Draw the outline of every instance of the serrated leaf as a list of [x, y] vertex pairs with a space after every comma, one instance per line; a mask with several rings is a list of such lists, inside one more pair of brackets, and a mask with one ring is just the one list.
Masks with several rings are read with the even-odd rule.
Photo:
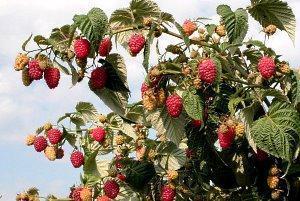
[[185, 118], [183, 114], [179, 117], [177, 118], [173, 118], [169, 116], [166, 110], [166, 106], [162, 109], [158, 109], [157, 111], [148, 113], [146, 118], [152, 125], [155, 130], [160, 134], [165, 134], [167, 138], [171, 140], [173, 142], [178, 145], [180, 142], [185, 136], [185, 128], [184, 130], [185, 122]]
[[63, 128], [63, 135], [64, 139], [66, 139], [69, 144], [73, 147], [75, 147], [76, 141], [77, 139], [75, 135], [71, 133], [68, 132], [65, 128], [64, 126]]
[[192, 119], [201, 120], [203, 119], [203, 101], [201, 97], [192, 93], [189, 91], [184, 91], [182, 96], [183, 100], [183, 104], [185, 109], [187, 113]]
[[80, 115], [86, 122], [91, 121], [97, 117], [98, 113], [96, 109], [93, 104], [92, 104], [88, 102], [79, 102], [76, 106], [76, 110], [79, 115], [80, 113]]
[[108, 19], [106, 15], [102, 9], [98, 8], [93, 8], [86, 14], [88, 15], [75, 15], [73, 19], [75, 25], [82, 33], [92, 44], [95, 48], [97, 46], [99, 41], [103, 38], [103, 35], [107, 32], [108, 24]]
[[212, 36], [215, 31], [215, 30], [217, 26], [214, 24], [209, 24], [205, 25], [205, 26], [209, 35]]
[[296, 21], [295, 16], [292, 10], [288, 5], [287, 3], [280, 0], [259, 0], [252, 3], [248, 10], [252, 17], [256, 20], [264, 27], [265, 27], [271, 24], [275, 25], [281, 30], [285, 30], [288, 34], [292, 41], [295, 42]]
[[[243, 42], [248, 30], [248, 13], [243, 9], [237, 9], [234, 13], [229, 6], [225, 5], [219, 5], [217, 9], [217, 13], [221, 16], [226, 28], [227, 34], [229, 41], [231, 44], [235, 44]], [[233, 53], [235, 52], [236, 48], [231, 48], [235, 51], [230, 51]]]
[[37, 134], [39, 134], [43, 132], [44, 130], [44, 126], [42, 126], [38, 128], [35, 132]]
[[179, 23], [176, 22], [174, 23], [181, 36], [183, 37], [183, 40], [187, 47], [191, 46], [190, 45], [190, 39], [189, 38], [185, 33], [182, 27]]
[[242, 103], [243, 99], [240, 97], [231, 97], [228, 103], [228, 108], [231, 114], [235, 114], [236, 108], [241, 101]]
[[100, 179], [101, 177], [99, 176], [101, 176], [97, 168], [96, 157], [99, 151], [99, 148], [98, 148], [90, 154], [87, 154], [86, 150], [85, 153], [85, 161], [83, 166], [84, 176], [84, 177], [86, 181], [86, 185], [89, 186], [95, 185]]
[[70, 115], [70, 119], [72, 123], [76, 125], [78, 127], [85, 125], [85, 121], [81, 115], [79, 114], [73, 113], [75, 114]]
[[300, 76], [298, 72], [297, 74], [297, 72], [293, 70], [291, 77], [291, 88], [288, 94], [295, 108], [297, 108], [300, 113], [299, 107], [300, 103]]
[[68, 69], [64, 66], [62, 65], [54, 59], [53, 62], [54, 66], [58, 67], [60, 70], [62, 72], [67, 75], [70, 75], [70, 73]]
[[106, 61], [111, 65], [105, 65], [106, 69], [107, 67], [110, 82], [106, 85], [106, 87], [114, 91], [125, 92], [130, 92], [128, 87], [127, 76], [127, 71], [126, 66], [124, 60], [122, 56], [118, 54], [111, 54], [106, 57]]
[[35, 40], [33, 41], [39, 45], [49, 45], [49, 43], [45, 37], [41, 35], [36, 35], [33, 40]]
[[257, 146], [261, 149], [277, 157], [290, 161], [292, 158], [297, 145], [299, 141], [300, 125], [300, 117], [298, 112], [294, 108], [291, 104], [276, 100], [272, 102], [272, 103], [266, 116], [254, 122], [250, 132]]
[[163, 22], [168, 23], [174, 23], [175, 20], [172, 14], [165, 12], [161, 12], [160, 20]]
[[259, 94], [262, 100], [263, 100], [268, 97], [273, 97], [278, 99], [279, 100], [288, 102], [288, 100], [287, 96], [284, 95], [282, 91], [275, 89], [260, 89], [259, 92]]
[[185, 164], [186, 158], [185, 150], [178, 148], [174, 143], [170, 142], [162, 142], [157, 148], [156, 150], [159, 157], [160, 158], [158, 162], [162, 168], [166, 169], [167, 170], [177, 170], [179, 169]]
[[32, 33], [24, 42], [22, 45], [22, 50], [25, 51], [26, 51], [26, 47], [29, 42], [31, 39], [33, 35]]

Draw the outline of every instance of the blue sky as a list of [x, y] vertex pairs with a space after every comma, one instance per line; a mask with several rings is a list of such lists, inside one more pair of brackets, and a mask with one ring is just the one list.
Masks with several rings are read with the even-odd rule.
[[[76, 0], [68, 1], [54, 0], [50, 1], [30, 0], [23, 1], [15, 0], [1, 0], [0, 5], [0, 129], [0, 195], [4, 195], [1, 200], [7, 201], [12, 200], [16, 193], [32, 186], [36, 186], [40, 188], [42, 194], [52, 193], [61, 196], [68, 196], [68, 187], [75, 183], [78, 183], [80, 170], [72, 168], [69, 162], [69, 152], [63, 161], [50, 162], [41, 154], [36, 153], [33, 148], [24, 146], [24, 139], [27, 134], [34, 132], [36, 128], [48, 121], [54, 121], [61, 115], [69, 111], [73, 111], [77, 101], [88, 101], [94, 103], [100, 112], [106, 113], [110, 111], [102, 103], [88, 88], [86, 82], [80, 84], [70, 89], [70, 78], [63, 76], [59, 87], [54, 90], [49, 90], [44, 82], [37, 82], [28, 87], [24, 87], [21, 82], [20, 74], [13, 71], [14, 56], [21, 50], [21, 43], [31, 34], [49, 34], [52, 28], [71, 22], [73, 15], [77, 13], [85, 13], [94, 6], [101, 7], [108, 15], [115, 9], [128, 6], [129, 0], [112, 0], [108, 1], [94, 0]], [[182, 22], [187, 16], [190, 18], [202, 16], [218, 19], [214, 10], [218, 4], [227, 3], [235, 9], [248, 4], [249, 0], [216, 1], [206, 0], [193, 0], [185, 1], [183, 6], [182, 0], [156, 0], [162, 9], [173, 14], [178, 21]], [[300, 45], [299, 29], [298, 28], [295, 48], [285, 33], [278, 32], [276, 37], [272, 38], [267, 44], [273, 47], [291, 63], [293, 67], [297, 67], [300, 63], [299, 53]], [[133, 97], [139, 96], [139, 87], [145, 75], [141, 67], [142, 57], [131, 58], [124, 50], [120, 50], [125, 57], [128, 68], [129, 82]], [[248, 37], [263, 39], [260, 26], [251, 20]], [[300, 2], [296, 0], [288, 0], [300, 22]], [[161, 44], [164, 45], [175, 40], [170, 38], [166, 38]]]

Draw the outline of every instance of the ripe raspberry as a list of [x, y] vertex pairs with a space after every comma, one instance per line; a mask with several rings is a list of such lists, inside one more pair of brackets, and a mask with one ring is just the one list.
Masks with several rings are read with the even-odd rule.
[[29, 146], [33, 145], [36, 137], [36, 135], [32, 134], [33, 135], [28, 135], [26, 138], [26, 145]]
[[84, 156], [82, 152], [78, 151], [74, 151], [71, 155], [70, 159], [73, 166], [73, 167], [78, 168], [84, 164]]
[[31, 60], [28, 65], [29, 67], [29, 69], [28, 74], [29, 72], [29, 77], [33, 80], [38, 80], [42, 78], [43, 74], [43, 72], [39, 65], [38, 61], [36, 60]]
[[105, 195], [101, 195], [103, 196], [98, 196], [96, 201], [111, 201], [111, 199]]
[[142, 97], [146, 91], [149, 90], [150, 87], [146, 84], [148, 83], [143, 82], [142, 87], [141, 85], [141, 89]]
[[179, 117], [182, 111], [183, 106], [181, 97], [179, 95], [175, 94], [174, 95], [168, 96], [166, 102], [167, 111], [170, 116], [174, 118], [175, 118]]
[[55, 68], [46, 68], [44, 72], [44, 78], [49, 88], [52, 89], [56, 88], [58, 86], [60, 78], [60, 73], [59, 69]]
[[201, 80], [209, 84], [211, 84], [215, 81], [217, 74], [217, 70], [215, 62], [211, 59], [206, 59], [199, 63], [198, 66], [198, 75]]
[[15, 62], [14, 69], [17, 71], [23, 70], [28, 63], [29, 61], [29, 57], [25, 54], [21, 54], [21, 53], [16, 57]]
[[202, 120], [192, 120], [192, 125], [197, 128], [201, 126], [202, 124]]
[[82, 201], [92, 201], [92, 192], [90, 188], [83, 188], [80, 192], [80, 197]]
[[226, 149], [230, 147], [233, 142], [235, 135], [235, 133], [234, 128], [230, 127], [228, 127], [226, 132], [222, 132], [219, 128], [218, 131], [218, 137], [220, 146], [224, 149]]
[[64, 150], [62, 148], [58, 148], [60, 149], [57, 149], [56, 154], [56, 158], [58, 159], [62, 159], [64, 156]]
[[60, 130], [56, 129], [50, 129], [47, 133], [48, 138], [50, 143], [53, 144], [58, 144], [62, 139], [62, 134]]
[[161, 201], [173, 201], [176, 195], [176, 190], [172, 188], [172, 187], [168, 185], [164, 185], [162, 188], [161, 193]]
[[50, 161], [54, 161], [56, 158], [56, 148], [52, 146], [47, 146], [45, 150], [44, 151], [45, 155]]
[[73, 188], [71, 191], [70, 198], [72, 198], [72, 200], [77, 201], [82, 201], [81, 196], [80, 198], [80, 193], [83, 188], [81, 187], [75, 187], [77, 188]]
[[109, 54], [112, 48], [112, 43], [109, 37], [107, 37], [103, 39], [100, 43], [98, 51], [100, 56], [105, 57]]
[[22, 71], [22, 81], [24, 86], [28, 86], [32, 83], [32, 79], [30, 77], [29, 73], [29, 69], [28, 68], [24, 68]]
[[35, 137], [34, 143], [34, 147], [37, 152], [40, 152], [46, 149], [47, 145], [47, 141], [45, 137], [41, 136], [36, 136], [38, 137]]
[[126, 176], [124, 174], [120, 173], [118, 175], [117, 173], [117, 178], [121, 181], [126, 181]]
[[263, 57], [259, 60], [258, 67], [258, 69], [260, 73], [263, 78], [268, 79], [272, 77], [275, 73], [276, 69], [276, 65], [274, 59], [273, 59], [270, 57], [265, 56]]
[[93, 129], [91, 135], [91, 136], [95, 141], [99, 142], [103, 142], [105, 138], [106, 134], [105, 128], [104, 130], [102, 127], [98, 127], [98, 128]]
[[74, 52], [77, 58], [82, 59], [83, 59], [87, 58], [90, 52], [90, 42], [86, 39], [77, 39], [76, 41], [75, 39], [74, 46]]
[[130, 52], [132, 56], [136, 56], [143, 48], [145, 44], [145, 39], [143, 35], [138, 33], [133, 33], [135, 34], [132, 34], [129, 40], [128, 44]]
[[197, 29], [197, 25], [196, 23], [191, 21], [192, 20], [185, 20], [182, 27], [186, 35], [189, 36], [193, 34]]
[[118, 196], [120, 188], [119, 189], [119, 184], [114, 180], [109, 180], [105, 182], [103, 188], [104, 192], [106, 196], [112, 199], [114, 199]]
[[108, 75], [107, 70], [103, 67], [98, 67], [92, 71], [90, 80], [91, 88], [94, 90], [99, 89], [103, 89], [105, 87], [106, 83], [108, 80]]

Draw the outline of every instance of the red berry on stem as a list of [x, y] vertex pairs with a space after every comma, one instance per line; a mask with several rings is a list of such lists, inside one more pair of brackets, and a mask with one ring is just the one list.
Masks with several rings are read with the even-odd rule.
[[107, 70], [103, 67], [98, 67], [92, 71], [90, 80], [91, 86], [91, 88], [95, 90], [98, 89], [100, 90], [104, 88], [108, 79], [108, 75]]
[[174, 189], [168, 185], [164, 185], [162, 188], [161, 193], [161, 201], [173, 201], [176, 195], [176, 193], [175, 189]]
[[272, 77], [275, 73], [276, 69], [276, 65], [274, 59], [270, 58], [270, 57], [265, 56], [263, 57], [259, 60], [258, 67], [258, 69], [260, 73], [263, 78], [268, 79]]
[[198, 75], [201, 80], [209, 84], [211, 84], [215, 81], [217, 74], [217, 68], [215, 62], [211, 59], [206, 59], [199, 63], [198, 66]]
[[180, 96], [176, 94], [172, 95], [171, 95], [167, 97], [166, 102], [167, 111], [170, 116], [174, 118], [175, 118], [179, 117], [182, 111], [183, 107], [182, 100]]
[[100, 56], [105, 57], [109, 54], [112, 48], [112, 43], [110, 38], [108, 37], [105, 38], [101, 40], [103, 41], [100, 42], [98, 51]]
[[112, 199], [115, 199], [118, 195], [120, 190], [119, 185], [115, 180], [109, 180], [104, 183], [103, 191], [104, 190], [106, 196]]
[[78, 151], [74, 151], [71, 155], [70, 159], [73, 166], [73, 167], [78, 168], [84, 164], [84, 156], [82, 152]]
[[46, 149], [47, 145], [47, 141], [45, 137], [41, 136], [36, 136], [38, 137], [35, 137], [34, 143], [34, 147], [37, 152], [41, 152]]
[[90, 46], [90, 42], [86, 39], [77, 39], [76, 41], [75, 39], [74, 46], [74, 52], [77, 58], [79, 59], [83, 59], [87, 58], [90, 52], [91, 47]]
[[232, 128], [228, 127], [227, 131], [225, 132], [224, 133], [219, 130], [218, 131], [218, 135], [219, 143], [221, 147], [221, 148], [225, 149], [229, 148], [232, 144], [235, 137], [235, 133], [234, 128]]
[[53, 144], [58, 144], [62, 139], [62, 134], [60, 130], [56, 129], [50, 129], [47, 133], [48, 138], [50, 143]]
[[143, 35], [138, 33], [133, 33], [135, 34], [132, 34], [129, 40], [128, 44], [130, 52], [132, 56], [136, 56], [144, 47], [146, 41], [144, 36]]
[[106, 132], [104, 128], [100, 127], [93, 129], [91, 135], [91, 136], [95, 141], [99, 142], [103, 142], [105, 138], [106, 134]]
[[43, 76], [43, 70], [40, 68], [39, 63], [37, 60], [32, 60], [30, 61], [29, 62], [28, 67], [29, 71], [28, 69], [29, 77], [33, 80], [40, 80]]
[[59, 69], [55, 68], [46, 68], [44, 72], [44, 78], [46, 82], [46, 83], [50, 89], [53, 89], [57, 87], [59, 83], [60, 77], [60, 73]]

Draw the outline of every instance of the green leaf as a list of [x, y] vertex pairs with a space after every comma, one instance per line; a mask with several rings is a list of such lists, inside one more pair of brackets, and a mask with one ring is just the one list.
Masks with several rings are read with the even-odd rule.
[[125, 171], [126, 177], [126, 183], [127, 183], [132, 187], [139, 190], [144, 188], [147, 184], [155, 175], [155, 170], [153, 164], [149, 162], [133, 161], [132, 160], [125, 163], [127, 164], [126, 167]]
[[[225, 24], [227, 35], [231, 44], [235, 44], [243, 42], [248, 30], [248, 15], [245, 9], [238, 9], [234, 12], [232, 12], [230, 7], [226, 5], [219, 5], [217, 9], [217, 13], [221, 16]], [[236, 48], [233, 49], [236, 50]], [[232, 53], [234, 52], [233, 50]]]
[[99, 148], [98, 148], [90, 154], [87, 154], [85, 150], [85, 155], [86, 155], [84, 164], [83, 169], [84, 173], [84, 177], [86, 181], [85, 185], [90, 186], [95, 185], [99, 180], [101, 177], [99, 172], [97, 168], [96, 157], [99, 151]]
[[185, 136], [185, 128], [184, 130], [185, 122], [185, 118], [183, 114], [179, 117], [177, 118], [173, 118], [169, 116], [166, 110], [166, 107], [162, 108], [164, 109], [159, 109], [154, 112], [149, 112], [146, 118], [152, 125], [155, 130], [160, 134], [165, 134], [167, 138], [171, 140], [173, 142], [178, 145]]
[[184, 42], [188, 48], [190, 45], [190, 39], [189, 38], [185, 33], [182, 27], [179, 23], [176, 22], [174, 23], [181, 36], [183, 37]]
[[177, 170], [181, 168], [185, 163], [186, 161], [186, 157], [185, 150], [178, 148], [174, 143], [170, 142], [163, 142], [159, 144], [156, 150], [159, 157], [159, 159], [158, 163], [159, 163], [161, 167], [167, 170]]
[[103, 35], [107, 32], [108, 26], [108, 19], [105, 13], [99, 8], [93, 8], [86, 14], [88, 15], [75, 15], [73, 19], [75, 25], [82, 33], [93, 45], [93, 46], [97, 46], [99, 41], [103, 38]]
[[252, 3], [248, 10], [252, 17], [256, 20], [264, 27], [265, 27], [271, 24], [275, 25], [281, 30], [282, 30], [286, 31], [294, 43], [295, 41], [296, 21], [295, 16], [292, 10], [288, 5], [287, 3], [280, 0], [259, 0]]
[[161, 12], [160, 20], [163, 22], [168, 23], [174, 23], [175, 21], [175, 20], [172, 14], [165, 12]]
[[96, 109], [93, 104], [92, 104], [88, 102], [79, 102], [76, 106], [76, 110], [78, 114], [80, 114], [81, 117], [87, 122], [94, 120], [97, 117], [98, 113]]
[[300, 113], [299, 107], [300, 103], [300, 77], [299, 73], [298, 73], [293, 70], [291, 77], [291, 88], [289, 92], [289, 95], [290, 99], [292, 102], [295, 108], [296, 107]]
[[298, 112], [294, 108], [291, 104], [276, 100], [272, 102], [272, 103], [266, 116], [254, 122], [251, 129], [251, 134], [257, 146], [261, 149], [277, 157], [290, 161], [292, 158], [297, 145], [299, 141], [300, 127], [300, 117]]
[[32, 34], [28, 37], [27, 41], [26, 39], [22, 45], [22, 50], [25, 51], [26, 51], [26, 47], [29, 42], [31, 39], [33, 35]]
[[71, 41], [70, 30], [70, 25], [65, 25], [59, 28], [54, 28], [51, 33], [50, 37], [47, 39], [47, 43], [48, 43], [54, 47], [52, 48], [56, 55], [58, 54], [62, 57], [67, 54], [68, 51], [70, 46], [69, 41], [70, 39]]
[[35, 132], [37, 134], [39, 134], [43, 132], [44, 130], [44, 126], [42, 126], [38, 128]]
[[65, 128], [64, 126], [63, 129], [63, 136], [72, 147], [75, 147], [76, 141], [77, 139], [75, 135], [71, 133], [68, 132]]
[[59, 68], [61, 72], [65, 73], [66, 75], [70, 75], [70, 73], [68, 69], [64, 66], [62, 65], [54, 59], [53, 62], [54, 66], [58, 67]]
[[228, 103], [228, 108], [231, 114], [235, 114], [236, 110], [236, 108], [239, 104], [239, 103], [243, 101], [244, 100], [240, 97], [231, 97]]
[[157, 26], [155, 25], [153, 25], [150, 30], [147, 36], [147, 37], [144, 49], [144, 56], [143, 65], [145, 69], [146, 72], [148, 72], [149, 66], [149, 62], [151, 50], [151, 45], [153, 42], [154, 36], [153, 34]]
[[160, 16], [160, 10], [158, 6], [154, 1], [150, 0], [132, 0], [129, 7], [132, 12], [134, 19], [135, 23], [140, 24], [142, 24], [144, 18], [146, 17], [159, 18]]
[[33, 40], [35, 40], [33, 41], [37, 43], [35, 44], [42, 45], [49, 45], [49, 43], [45, 37], [41, 35], [36, 35]]
[[182, 96], [183, 100], [183, 104], [185, 109], [187, 113], [192, 119], [201, 120], [203, 119], [203, 101], [201, 97], [192, 93], [189, 91], [184, 91]]
[[284, 95], [283, 92], [277, 89], [260, 89], [259, 92], [259, 94], [262, 100], [263, 100], [268, 97], [273, 97], [278, 99], [279, 100], [288, 102], [289, 101], [287, 97], [287, 96]]
[[122, 56], [118, 54], [111, 54], [106, 57], [106, 61], [111, 65], [105, 65], [106, 69], [107, 68], [109, 76], [109, 80], [112, 80], [105, 86], [108, 88], [114, 91], [125, 92], [130, 92], [128, 87], [127, 78], [127, 71], [126, 66], [124, 60]]

